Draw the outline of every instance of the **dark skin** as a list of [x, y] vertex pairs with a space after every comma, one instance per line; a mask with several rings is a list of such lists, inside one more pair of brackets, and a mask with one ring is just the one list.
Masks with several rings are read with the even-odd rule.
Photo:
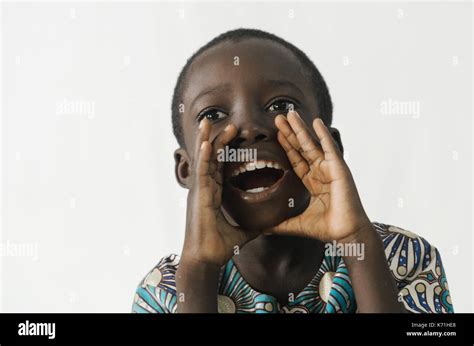
[[[188, 72], [183, 97], [185, 109], [182, 121], [185, 146], [175, 151], [177, 180], [180, 184], [189, 189], [185, 240], [176, 279], [177, 290], [183, 299], [178, 299], [178, 312], [217, 312], [217, 288], [220, 269], [232, 257], [243, 277], [254, 289], [275, 296], [281, 304], [286, 304], [290, 293], [296, 296], [316, 274], [324, 254], [324, 242], [335, 240], [340, 243], [365, 243], [365, 260], [361, 261], [353, 257], [343, 257], [350, 274], [359, 312], [405, 312], [403, 305], [398, 302], [397, 289], [388, 267], [382, 243], [364, 211], [354, 181], [341, 153], [342, 145], [338, 131], [323, 124], [312, 86], [297, 58], [285, 48], [271, 41], [253, 39], [234, 43], [224, 42], [210, 49], [196, 59]], [[217, 152], [226, 146], [257, 149], [258, 157], [278, 163], [284, 172], [283, 177], [266, 193], [250, 194], [235, 188], [231, 183], [232, 163], [217, 162]], [[236, 55], [240, 60], [238, 66], [234, 65]], [[296, 111], [289, 111], [291, 103]], [[240, 254], [234, 256], [236, 248]]]

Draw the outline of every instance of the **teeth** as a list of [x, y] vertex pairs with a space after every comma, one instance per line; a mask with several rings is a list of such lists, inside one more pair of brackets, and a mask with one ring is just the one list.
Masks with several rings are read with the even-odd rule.
[[261, 161], [254, 162], [250, 162], [242, 165], [234, 170], [231, 175], [234, 177], [238, 175], [247, 171], [253, 171], [257, 169], [262, 169], [266, 167], [277, 169], [282, 169], [282, 168], [278, 163], [274, 162], [259, 160]]
[[247, 163], [247, 165], [245, 167], [247, 171], [252, 171], [256, 169], [256, 167], [255, 163], [251, 162], [253, 163]]
[[255, 188], [246, 190], [246, 192], [255, 193], [256, 193], [262, 192], [268, 189], [268, 187], [259, 187]]

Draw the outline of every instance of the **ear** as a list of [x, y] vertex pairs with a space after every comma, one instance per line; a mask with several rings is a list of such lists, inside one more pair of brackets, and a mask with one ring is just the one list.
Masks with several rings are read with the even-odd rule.
[[178, 148], [180, 149], [175, 150], [174, 154], [175, 164], [175, 175], [178, 183], [181, 186], [188, 189], [190, 188], [191, 181], [190, 162], [189, 157], [187, 153], [183, 148]]
[[341, 138], [340, 133], [337, 129], [333, 127], [329, 127], [329, 130], [333, 138], [337, 144], [342, 154], [344, 154], [344, 150]]

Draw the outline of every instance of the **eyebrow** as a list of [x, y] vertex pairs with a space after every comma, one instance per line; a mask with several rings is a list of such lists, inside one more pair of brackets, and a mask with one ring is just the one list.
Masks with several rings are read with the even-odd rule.
[[286, 80], [267, 79], [264, 81], [270, 84], [277, 85], [285, 87], [290, 87], [294, 89], [302, 95], [300, 96], [304, 96], [304, 94], [300, 88], [297, 85], [290, 81]]
[[195, 104], [197, 101], [198, 100], [204, 96], [210, 94], [224, 91], [228, 90], [231, 86], [230, 83], [224, 83], [208, 89], [206, 89], [199, 93], [194, 99], [191, 104], [190, 108], [192, 109]]

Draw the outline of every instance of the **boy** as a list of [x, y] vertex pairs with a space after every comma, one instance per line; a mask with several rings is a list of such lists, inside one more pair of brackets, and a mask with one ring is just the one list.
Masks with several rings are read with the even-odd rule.
[[[351, 174], [343, 158], [343, 147], [339, 132], [332, 126], [332, 103], [324, 80], [310, 59], [296, 47], [276, 36], [259, 30], [237, 29], [220, 35], [196, 52], [188, 61], [178, 79], [172, 102], [173, 130], [181, 147], [175, 151], [176, 175], [179, 185], [189, 189], [185, 239], [181, 256], [171, 255], [163, 258], [141, 282], [136, 292], [133, 312], [247, 312], [262, 313], [285, 312], [453, 312], [448, 287], [438, 251], [422, 238], [400, 228], [370, 221], [364, 210]], [[218, 159], [225, 150], [253, 150], [258, 154], [256, 160], [245, 162]], [[351, 249], [361, 249], [355, 256]]]

